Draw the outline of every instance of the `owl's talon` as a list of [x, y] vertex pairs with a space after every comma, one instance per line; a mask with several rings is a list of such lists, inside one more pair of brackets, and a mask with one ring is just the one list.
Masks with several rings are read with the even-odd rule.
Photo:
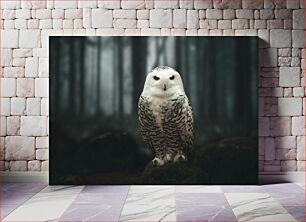
[[152, 161], [153, 165], [157, 166], [161, 166], [164, 165], [164, 161], [162, 159], [155, 157]]
[[166, 154], [165, 159], [164, 157], [165, 162], [172, 162], [173, 158], [174, 157], [170, 154]]
[[177, 154], [174, 158], [174, 162], [187, 161], [187, 157], [186, 159], [185, 155], [181, 154]]

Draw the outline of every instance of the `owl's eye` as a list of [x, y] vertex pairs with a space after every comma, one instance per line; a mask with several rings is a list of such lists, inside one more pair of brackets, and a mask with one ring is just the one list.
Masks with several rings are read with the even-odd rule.
[[157, 80], [156, 81], [160, 79], [160, 78], [156, 76], [152, 77], [155, 79], [153, 80]]
[[175, 76], [174, 75], [169, 78], [170, 80], [174, 80]]

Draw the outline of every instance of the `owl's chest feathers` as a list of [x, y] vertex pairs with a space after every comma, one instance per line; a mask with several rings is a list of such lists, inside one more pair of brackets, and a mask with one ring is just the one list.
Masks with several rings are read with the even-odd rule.
[[161, 128], [162, 130], [163, 126], [163, 120], [166, 114], [166, 107], [167, 107], [171, 106], [173, 102], [173, 98], [168, 99], [155, 98], [151, 98], [150, 105], [150, 107], [152, 111], [156, 121], [157, 126]]

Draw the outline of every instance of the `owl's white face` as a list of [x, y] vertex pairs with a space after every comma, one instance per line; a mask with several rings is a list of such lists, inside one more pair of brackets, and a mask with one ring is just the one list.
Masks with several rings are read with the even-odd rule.
[[181, 77], [179, 73], [173, 69], [169, 67], [158, 67], [154, 69], [147, 75], [144, 87], [143, 94], [145, 96], [150, 96], [163, 98], [167, 98], [171, 97], [175, 95], [185, 95], [185, 94]]

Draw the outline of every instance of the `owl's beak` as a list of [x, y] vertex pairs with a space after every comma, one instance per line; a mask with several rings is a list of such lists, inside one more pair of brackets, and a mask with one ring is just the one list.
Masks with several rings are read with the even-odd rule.
[[166, 88], [166, 84], [164, 84], [163, 90], [166, 91], [167, 87]]

